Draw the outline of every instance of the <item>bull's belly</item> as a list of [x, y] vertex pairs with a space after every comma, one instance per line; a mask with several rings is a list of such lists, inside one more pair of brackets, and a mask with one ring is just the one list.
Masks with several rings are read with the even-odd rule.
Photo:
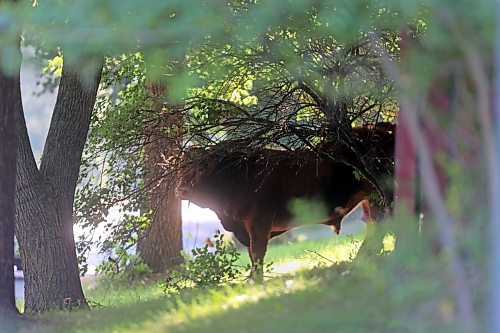
[[274, 226], [274, 224], [271, 229], [272, 232], [282, 232], [287, 231], [296, 227], [298, 227], [298, 225], [279, 226]]
[[277, 219], [273, 220], [271, 227], [271, 231], [281, 232], [286, 231], [299, 226], [298, 224], [294, 223], [292, 218], [287, 218], [285, 219]]

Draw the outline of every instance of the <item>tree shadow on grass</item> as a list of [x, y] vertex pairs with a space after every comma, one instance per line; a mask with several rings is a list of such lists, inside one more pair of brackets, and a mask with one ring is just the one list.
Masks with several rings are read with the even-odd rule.
[[49, 332], [53, 333], [58, 332], [134, 332], [146, 322], [151, 321], [168, 311], [169, 303], [165, 300], [160, 299], [131, 305], [124, 305], [116, 307], [109, 307], [90, 310], [83, 310], [72, 313], [63, 312], [59, 312], [47, 315], [39, 319], [38, 329], [33, 332]]

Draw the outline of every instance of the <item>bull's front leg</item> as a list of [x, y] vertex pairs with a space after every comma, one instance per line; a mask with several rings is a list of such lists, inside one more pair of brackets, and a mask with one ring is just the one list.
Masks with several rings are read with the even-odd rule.
[[249, 231], [250, 241], [249, 254], [251, 259], [252, 265], [250, 274], [250, 278], [256, 281], [262, 281], [263, 277], [263, 272], [264, 258], [266, 253], [269, 240], [270, 236], [270, 226], [266, 226], [254, 224], [252, 230]]

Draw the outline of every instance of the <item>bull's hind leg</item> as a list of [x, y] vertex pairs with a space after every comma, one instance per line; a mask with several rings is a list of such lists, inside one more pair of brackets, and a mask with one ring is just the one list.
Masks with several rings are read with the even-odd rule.
[[270, 227], [265, 227], [261, 225], [256, 224], [253, 226], [257, 226], [260, 228], [255, 228], [249, 232], [250, 238], [250, 243], [249, 252], [252, 263], [251, 271], [250, 276], [253, 280], [261, 281], [263, 277], [263, 272], [264, 258], [266, 253], [269, 240], [270, 236]]

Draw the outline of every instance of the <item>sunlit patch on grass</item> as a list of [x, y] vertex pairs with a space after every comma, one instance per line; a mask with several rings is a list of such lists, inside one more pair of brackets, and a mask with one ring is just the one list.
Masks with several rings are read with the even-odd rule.
[[384, 252], [393, 252], [395, 249], [396, 243], [396, 239], [394, 235], [395, 234], [390, 233], [386, 235], [385, 236], [383, 240], [383, 248]]
[[116, 278], [115, 280], [105, 277], [96, 278], [95, 276], [90, 285], [88, 281], [84, 282], [82, 286], [86, 297], [88, 299], [89, 303], [92, 308], [101, 307], [125, 305], [154, 300], [164, 295], [163, 292], [155, 283], [155, 279], [152, 280], [147, 278], [132, 282]]
[[273, 265], [272, 269], [272, 273], [279, 274], [291, 274], [296, 272], [302, 270], [309, 268], [311, 263], [306, 259], [298, 259], [279, 264]]
[[277, 279], [264, 284], [255, 284], [249, 283], [238, 285], [229, 285], [223, 288], [216, 290], [207, 290], [207, 292], [183, 303], [179, 297], [175, 302], [175, 310], [165, 313], [154, 321], [147, 322], [142, 328], [144, 332], [162, 332], [179, 329], [183, 330], [194, 322], [210, 325], [213, 319], [224, 314], [225, 312], [239, 309], [243, 307], [253, 305], [267, 299], [287, 294], [291, 291], [303, 290], [312, 287], [318, 282], [314, 280], [304, 280], [299, 278], [298, 280], [287, 280]]
[[246, 293], [234, 296], [235, 297], [228, 298], [227, 302], [222, 304], [222, 309], [226, 310], [230, 308], [238, 309], [241, 305], [250, 303], [254, 303], [258, 302], [261, 298], [266, 296], [265, 292], [260, 291], [255, 293], [250, 294], [246, 294]]
[[352, 261], [355, 257], [363, 241], [352, 238], [350, 241], [341, 243], [332, 242], [323, 246], [318, 248], [310, 247], [304, 247], [301, 255], [294, 259], [290, 259], [273, 263], [271, 267], [272, 276], [288, 274], [288, 275], [292, 275], [296, 273], [318, 267], [328, 267], [335, 265]]
[[332, 259], [333, 263], [337, 264], [343, 262], [348, 262], [353, 260], [356, 256], [362, 243], [362, 240], [351, 239], [351, 241], [347, 243], [337, 245], [331, 247]]

